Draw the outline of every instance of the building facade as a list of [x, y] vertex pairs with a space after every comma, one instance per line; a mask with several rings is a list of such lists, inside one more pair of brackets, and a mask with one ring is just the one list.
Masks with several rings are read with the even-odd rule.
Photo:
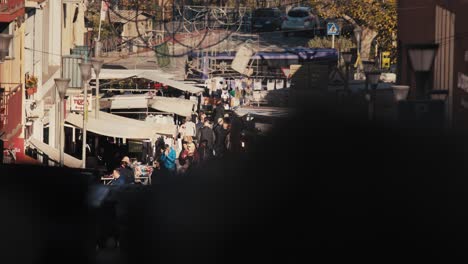
[[468, 0], [398, 0], [398, 35], [399, 63], [398, 72], [399, 84], [410, 85], [410, 95], [414, 94], [416, 82], [414, 73], [409, 63], [407, 45], [416, 44], [438, 44], [438, 49], [428, 85], [435, 90], [447, 90], [447, 118], [450, 126], [456, 129], [468, 130], [468, 36], [466, 30], [468, 23]]
[[69, 55], [74, 47], [83, 45], [85, 29], [84, 24], [84, 14], [86, 7], [84, 0], [45, 0], [17, 1], [10, 0], [0, 2], [0, 30], [4, 33], [13, 35], [7, 58], [0, 66], [0, 82], [4, 90], [1, 97], [2, 119], [0, 126], [0, 134], [7, 150], [5, 154], [12, 149], [17, 153], [19, 163], [22, 159], [29, 160], [24, 154], [24, 149], [28, 139], [33, 138], [57, 148], [58, 144], [56, 112], [57, 106], [54, 79], [62, 76], [61, 68], [63, 56]]

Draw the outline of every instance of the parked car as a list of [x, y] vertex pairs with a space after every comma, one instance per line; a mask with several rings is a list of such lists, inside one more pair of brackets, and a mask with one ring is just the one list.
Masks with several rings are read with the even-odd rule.
[[277, 8], [262, 8], [254, 10], [252, 17], [252, 31], [273, 31], [281, 29], [282, 19], [282, 15], [281, 11]]
[[299, 31], [308, 32], [314, 34], [323, 34], [324, 29], [325, 25], [325, 21], [318, 16], [319, 15], [314, 14], [312, 8], [308, 7], [295, 7], [288, 11], [286, 16], [283, 17], [283, 21], [281, 27], [284, 32], [284, 36], [288, 36], [291, 31]]

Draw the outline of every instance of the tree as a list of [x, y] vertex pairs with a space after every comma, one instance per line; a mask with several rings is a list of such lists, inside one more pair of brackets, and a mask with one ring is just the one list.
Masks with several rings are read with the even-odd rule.
[[396, 34], [397, 14], [397, 0], [309, 0], [313, 7], [319, 14], [325, 18], [336, 18], [340, 17], [345, 19], [356, 27], [362, 28], [361, 45], [361, 58], [364, 60], [369, 60], [372, 43], [375, 39], [381, 48], [394, 52], [393, 43]]

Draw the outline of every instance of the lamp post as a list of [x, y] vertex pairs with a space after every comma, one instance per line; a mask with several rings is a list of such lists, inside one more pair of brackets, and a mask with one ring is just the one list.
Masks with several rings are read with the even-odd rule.
[[86, 136], [87, 132], [86, 129], [86, 125], [88, 112], [87, 95], [88, 83], [91, 77], [91, 72], [92, 64], [88, 62], [79, 63], [83, 85], [84, 93], [84, 104], [83, 117], [82, 148], [82, 168], [86, 168], [86, 141], [87, 143]]
[[409, 92], [409, 88], [411, 87], [404, 85], [393, 85], [392, 87], [394, 99], [398, 103], [401, 101], [406, 100]]
[[59, 114], [59, 126], [60, 130], [59, 137], [59, 152], [60, 150], [59, 159], [60, 167], [64, 167], [64, 111], [63, 104], [66, 93], [66, 89], [67, 90], [69, 85], [70, 79], [56, 78], [55, 80], [54, 78], [56, 88], [59, 95], [59, 106], [60, 106], [58, 110]]
[[[362, 61], [363, 69], [365, 73], [373, 71], [375, 69], [375, 65], [374, 62], [370, 61]], [[366, 77], [365, 84], [365, 89], [366, 93], [368, 92], [369, 88], [369, 81]]]
[[375, 112], [376, 105], [375, 100], [376, 102], [376, 91], [380, 79], [381, 73], [380, 71], [368, 71], [370, 72], [365, 72], [366, 76], [366, 80], [368, 80], [371, 85], [372, 91], [371, 89], [370, 97], [369, 112], [369, 116], [370, 120], [375, 120], [376, 118], [376, 110]]
[[[361, 58], [360, 53], [361, 55], [361, 42], [362, 30], [359, 26], [354, 28], [353, 32], [356, 39], [357, 45], [357, 54], [359, 59]], [[358, 64], [357, 71], [357, 73], [360, 73], [360, 69]]]
[[99, 77], [102, 66], [104, 62], [105, 61], [101, 60], [95, 58], [91, 60], [92, 66], [94, 70], [96, 77], [96, 85], [95, 108], [95, 118], [98, 119], [99, 115], [100, 107], [99, 94], [99, 90], [100, 82]]
[[417, 99], [426, 99], [430, 96], [426, 91], [426, 82], [429, 78], [431, 73], [435, 58], [436, 53], [438, 48], [438, 44], [415, 44], [407, 46], [409, 58], [411, 64], [416, 76], [416, 95]]
[[342, 52], [341, 55], [345, 63], [345, 90], [348, 91], [349, 89], [349, 69], [352, 59], [352, 53], [350, 52]]

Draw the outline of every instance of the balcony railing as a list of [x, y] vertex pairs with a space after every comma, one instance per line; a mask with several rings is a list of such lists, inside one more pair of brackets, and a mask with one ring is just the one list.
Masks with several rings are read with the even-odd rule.
[[0, 22], [10, 22], [14, 20], [15, 18], [24, 14], [25, 10], [24, 11], [25, 5], [25, 0], [0, 0]]
[[21, 123], [21, 115], [24, 110], [22, 106], [22, 94], [23, 90], [22, 88], [22, 84], [10, 84], [0, 83], [0, 134], [16, 134], [15, 131]]

